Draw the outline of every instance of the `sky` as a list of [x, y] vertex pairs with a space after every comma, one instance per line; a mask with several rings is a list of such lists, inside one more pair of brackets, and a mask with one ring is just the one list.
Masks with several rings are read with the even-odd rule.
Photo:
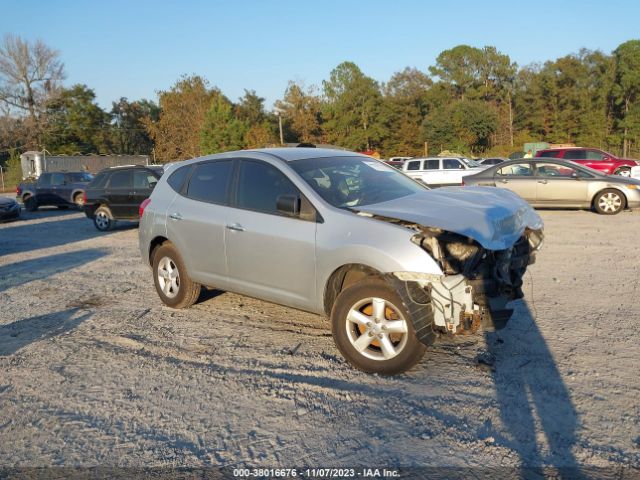
[[65, 85], [86, 84], [96, 92], [98, 103], [109, 111], [112, 102], [122, 97], [134, 100], [145, 98], [157, 101], [157, 91], [169, 89], [184, 74], [200, 74], [235, 102], [249, 89], [266, 99], [265, 107], [271, 109], [274, 101], [283, 96], [288, 80], [319, 86], [342, 61], [353, 61], [368, 75], [381, 82], [388, 81], [392, 74], [409, 66], [426, 72], [439, 53], [460, 44], [476, 46], [493, 45], [521, 66], [557, 58], [585, 48], [609, 53], [624, 41], [640, 38], [640, 1], [602, 1], [512, 1], [326, 0], [322, 1], [248, 0], [223, 1], [113, 0], [0, 0], [0, 34], [13, 33], [29, 40], [40, 39], [60, 52], [67, 74]]

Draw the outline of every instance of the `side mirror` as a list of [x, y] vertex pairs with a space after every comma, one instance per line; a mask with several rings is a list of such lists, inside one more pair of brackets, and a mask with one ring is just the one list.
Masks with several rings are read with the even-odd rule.
[[581, 178], [579, 174], [575, 171], [571, 173], [571, 178], [578, 180]]
[[286, 215], [291, 216], [298, 216], [300, 212], [300, 197], [297, 195], [281, 195], [277, 197], [276, 204], [277, 211]]

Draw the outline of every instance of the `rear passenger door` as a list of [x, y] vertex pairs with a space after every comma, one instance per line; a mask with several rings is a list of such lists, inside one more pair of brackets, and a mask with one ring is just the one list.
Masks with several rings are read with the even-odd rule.
[[200, 284], [227, 290], [227, 272], [225, 242], [225, 228], [228, 210], [230, 187], [234, 163], [231, 159], [199, 162], [191, 167], [182, 167], [169, 177], [168, 184], [172, 184], [173, 176], [184, 172], [183, 168], [190, 168], [190, 174], [180, 189], [176, 184], [178, 191], [167, 211], [166, 225], [168, 238], [176, 245], [183, 258], [190, 276]]
[[294, 195], [299, 197], [302, 204], [308, 202], [284, 173], [275, 166], [266, 162], [254, 160], [240, 160], [235, 197], [225, 227], [225, 240], [230, 289], [245, 294], [300, 308], [308, 308], [316, 301], [315, 274], [315, 241], [316, 225], [315, 216], [303, 218], [288, 216], [277, 211], [277, 198], [282, 195]]
[[132, 218], [131, 212], [133, 199], [133, 175], [131, 169], [124, 169], [122, 170], [117, 170], [111, 173], [108, 183], [105, 189], [105, 196], [109, 203], [109, 207], [114, 217], [121, 218]]
[[53, 205], [60, 205], [68, 202], [67, 201], [64, 196], [65, 194], [66, 177], [64, 173], [59, 172], [51, 173], [51, 186], [49, 199], [49, 203]]

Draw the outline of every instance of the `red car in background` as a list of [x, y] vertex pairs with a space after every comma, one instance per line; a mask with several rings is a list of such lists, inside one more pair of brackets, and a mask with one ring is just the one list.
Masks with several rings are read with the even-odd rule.
[[540, 150], [536, 153], [536, 157], [558, 158], [575, 162], [595, 169], [607, 174], [614, 174], [629, 177], [631, 173], [631, 167], [640, 166], [640, 161], [628, 159], [622, 159], [602, 150], [594, 148], [570, 147], [566, 148], [557, 148]]

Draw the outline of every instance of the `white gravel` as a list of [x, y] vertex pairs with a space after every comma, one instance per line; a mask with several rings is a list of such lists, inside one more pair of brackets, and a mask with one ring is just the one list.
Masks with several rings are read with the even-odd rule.
[[[389, 379], [363, 374], [347, 366], [334, 346], [325, 318], [233, 294], [208, 291], [193, 308], [180, 312], [160, 306], [148, 269], [139, 260], [136, 225], [126, 225], [102, 234], [79, 212], [44, 209], [0, 226], [0, 466], [159, 466], [326, 467], [349, 466], [408, 467], [416, 466], [605, 467], [640, 466], [640, 308], [638, 239], [640, 212], [625, 212], [612, 218], [582, 211], [544, 211], [546, 244], [525, 279], [526, 301], [516, 302], [516, 315], [501, 333], [441, 339], [415, 370]], [[493, 366], [476, 361], [486, 357]]]

